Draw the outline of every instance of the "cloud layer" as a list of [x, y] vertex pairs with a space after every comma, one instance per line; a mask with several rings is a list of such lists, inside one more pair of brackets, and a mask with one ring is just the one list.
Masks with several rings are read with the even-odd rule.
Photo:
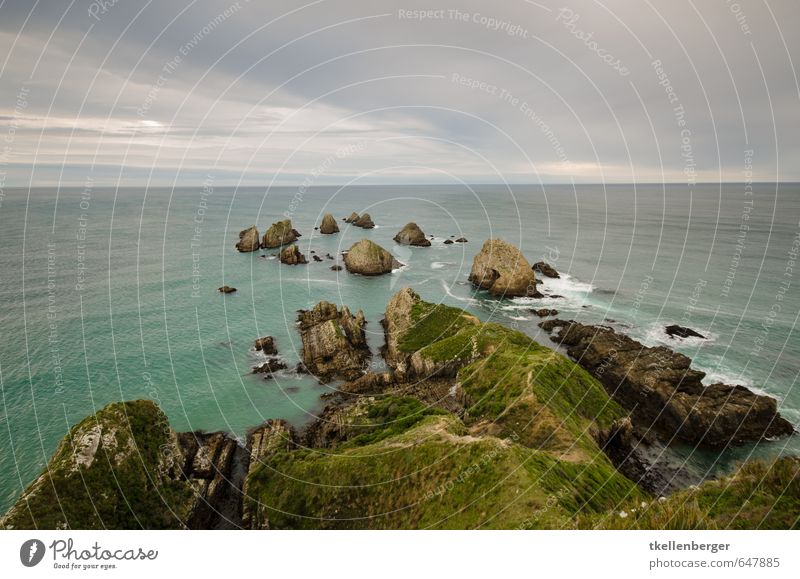
[[4, 186], [98, 183], [194, 185], [212, 174], [217, 183], [256, 185], [349, 182], [564, 182], [741, 181], [751, 177], [762, 181], [800, 180], [800, 91], [795, 63], [800, 61], [800, 40], [793, 31], [800, 9], [792, 0], [638, 2], [575, 0], [564, 3], [511, 0], [505, 2], [459, 1], [456, 8], [426, 2], [333, 0], [249, 2], [106, 0], [64, 2], [15, 0], [0, 5], [0, 182]]

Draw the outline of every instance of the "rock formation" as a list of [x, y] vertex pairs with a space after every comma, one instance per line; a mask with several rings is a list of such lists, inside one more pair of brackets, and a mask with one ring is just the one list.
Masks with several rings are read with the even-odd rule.
[[322, 222], [319, 228], [320, 234], [333, 234], [339, 232], [339, 228], [333, 215], [329, 213], [326, 213], [323, 218]]
[[263, 352], [266, 355], [276, 355], [278, 352], [274, 340], [273, 336], [265, 336], [255, 340], [254, 346], [254, 350]]
[[389, 273], [401, 265], [388, 251], [372, 241], [367, 239], [362, 239], [353, 245], [348, 251], [344, 258], [346, 268], [349, 272], [369, 276], [379, 275]]
[[280, 256], [281, 263], [292, 265], [307, 264], [306, 258], [300, 251], [296, 244], [292, 244], [282, 249]]
[[343, 220], [347, 223], [354, 223], [359, 219], [359, 215], [355, 212], [352, 212], [350, 216], [346, 218]]
[[427, 247], [431, 245], [431, 243], [426, 237], [424, 233], [415, 222], [410, 222], [403, 227], [403, 229], [392, 239], [399, 244], [404, 245], [410, 245], [414, 246]]
[[534, 273], [530, 265], [520, 251], [512, 245], [500, 239], [488, 239], [474, 259], [469, 279], [475, 286], [488, 291], [493, 295], [501, 297], [517, 297], [522, 296], [535, 297], [537, 293]]
[[227, 294], [228, 293], [233, 293], [237, 291], [238, 290], [234, 287], [226, 285], [225, 285], [217, 289], [220, 291], [218, 292]]
[[355, 221], [351, 222], [354, 226], [366, 229], [370, 229], [375, 227], [375, 225], [368, 213], [365, 213], [358, 217]]
[[292, 228], [292, 223], [290, 219], [286, 219], [272, 224], [270, 228], [265, 232], [262, 240], [261, 247], [269, 249], [275, 248], [295, 242], [301, 236], [296, 230]]
[[559, 328], [561, 332], [550, 339], [567, 347], [568, 353], [600, 381], [612, 397], [631, 412], [634, 426], [643, 431], [652, 429], [665, 441], [678, 440], [695, 445], [719, 447], [793, 434], [793, 426], [778, 414], [776, 399], [754, 393], [744, 387], [721, 384], [702, 385], [705, 373], [691, 369], [690, 358], [664, 347], [647, 347], [635, 340], [606, 327], [585, 325], [572, 321], [552, 320], [540, 324], [547, 332]]
[[690, 328], [677, 325], [670, 325], [665, 327], [665, 332], [672, 338], [676, 337], [681, 338], [695, 337], [705, 339], [703, 335]]
[[344, 268], [342, 266], [337, 264], [330, 267], [330, 270], [335, 271], [340, 271]]
[[466, 243], [469, 241], [464, 237], [460, 237], [455, 240], [456, 243]]
[[323, 301], [310, 310], [299, 312], [298, 322], [302, 343], [302, 362], [306, 370], [314, 375], [323, 383], [336, 378], [352, 380], [362, 375], [370, 354], [364, 330], [365, 322], [363, 312], [359, 311], [354, 317], [345, 305], [340, 310], [333, 304]]
[[541, 308], [539, 309], [531, 309], [530, 312], [533, 313], [539, 317], [546, 317], [558, 315], [558, 310], [545, 308]]
[[445, 245], [449, 245], [454, 243], [455, 242], [451, 239], [446, 239], [444, 242]]
[[551, 278], [560, 278], [560, 274], [550, 265], [543, 261], [539, 261], [533, 265], [533, 270], [540, 273], [545, 276]]
[[259, 237], [259, 233], [256, 226], [252, 226], [247, 229], [243, 230], [239, 233], [239, 240], [236, 244], [236, 249], [240, 252], [252, 252], [256, 251], [260, 248]]

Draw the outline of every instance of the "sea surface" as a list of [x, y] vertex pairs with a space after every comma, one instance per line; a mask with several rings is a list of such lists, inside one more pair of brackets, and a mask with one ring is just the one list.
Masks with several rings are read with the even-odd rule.
[[[795, 329], [800, 311], [800, 184], [648, 185], [379, 186], [246, 188], [216, 187], [211, 182], [192, 188], [71, 188], [5, 189], [0, 196], [0, 510], [4, 512], [41, 470], [71, 425], [112, 401], [147, 398], [158, 401], [176, 430], [227, 430], [239, 436], [268, 418], [283, 417], [300, 426], [321, 410], [320, 395], [337, 387], [286, 371], [270, 381], [249, 372], [259, 358], [251, 349], [257, 336], [272, 335], [290, 368], [297, 364], [300, 341], [295, 329], [296, 312], [324, 299], [364, 311], [376, 369], [380, 369], [381, 317], [388, 299], [403, 286], [411, 286], [426, 300], [463, 307], [481, 318], [511, 325], [552, 347], [531, 307], [557, 307], [561, 317], [592, 323], [604, 322], [650, 345], [665, 344], [694, 358], [694, 367], [707, 372], [707, 382], [739, 383], [778, 398], [782, 415], [800, 426], [800, 340]], [[501, 237], [521, 248], [531, 263], [544, 259], [565, 274], [558, 280], [543, 279], [545, 289], [563, 298], [495, 300], [466, 283], [472, 260], [487, 237]], [[299, 245], [311, 263], [304, 266], [281, 266], [271, 250], [241, 255], [234, 248], [240, 230], [256, 223], [261, 231], [287, 214], [302, 234]], [[336, 257], [364, 236], [384, 246], [406, 265], [391, 275], [369, 278], [333, 271], [327, 253]], [[800, 453], [798, 436], [734, 449], [720, 455], [677, 448], [673, 452], [689, 466], [712, 475], [748, 457]], [[434, 237], [430, 248], [398, 247], [391, 238], [410, 220]], [[662, 329], [673, 322], [694, 328], [708, 339], [670, 339]], [[377, 226], [373, 231], [350, 227], [341, 220], [352, 212], [369, 212]], [[313, 230], [327, 211], [337, 218], [342, 232], [326, 237]], [[224, 296], [216, 289], [226, 283], [239, 290]], [[445, 240], [464, 236], [469, 243], [445, 245]], [[311, 261], [312, 249], [323, 261]]]

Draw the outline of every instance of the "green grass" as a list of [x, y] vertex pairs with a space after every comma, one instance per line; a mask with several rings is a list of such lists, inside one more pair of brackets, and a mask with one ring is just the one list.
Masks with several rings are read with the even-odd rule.
[[475, 326], [473, 318], [469, 317], [463, 310], [441, 304], [432, 304], [422, 301], [417, 301], [412, 308], [411, 316], [413, 325], [398, 341], [398, 348], [405, 352], [415, 352], [439, 341], [451, 337], [464, 327]]
[[[140, 400], [110, 405], [76, 425], [62, 443], [41, 477], [18, 502], [3, 522], [5, 526], [15, 528], [134, 529], [182, 528], [182, 520], [187, 514], [193, 493], [188, 483], [167, 479], [157, 470], [160, 449], [168, 442], [167, 418], [153, 402]], [[100, 421], [104, 433], [116, 427], [116, 447], [108, 450], [101, 442], [91, 466], [79, 466], [73, 471], [74, 440], [82, 433], [91, 429]], [[117, 461], [118, 449], [126, 449], [130, 443], [136, 448]]]
[[665, 499], [651, 501], [642, 506], [641, 502], [628, 502], [613, 512], [600, 516], [585, 516], [579, 523], [585, 528], [634, 529], [800, 529], [800, 460], [796, 457], [784, 457], [770, 463], [756, 460], [745, 463], [733, 475], [673, 494]]

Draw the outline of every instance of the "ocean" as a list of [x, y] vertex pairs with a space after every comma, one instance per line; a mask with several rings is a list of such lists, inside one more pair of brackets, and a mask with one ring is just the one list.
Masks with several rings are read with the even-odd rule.
[[[707, 373], [706, 382], [739, 383], [778, 399], [782, 415], [800, 426], [800, 344], [795, 329], [800, 313], [800, 184], [609, 185], [506, 185], [294, 187], [252, 188], [216, 187], [211, 180], [197, 188], [105, 188], [89, 182], [82, 188], [5, 189], [0, 195], [0, 328], [0, 512], [4, 512], [39, 473], [71, 425], [112, 401], [142, 398], [157, 400], [176, 430], [226, 430], [238, 436], [269, 418], [284, 417], [299, 426], [313, 419], [322, 406], [319, 396], [337, 387], [286, 371], [269, 381], [249, 371], [260, 359], [251, 348], [256, 337], [271, 335], [291, 368], [299, 361], [300, 340], [294, 326], [298, 311], [326, 299], [365, 312], [374, 368], [380, 371], [381, 317], [389, 298], [402, 287], [411, 286], [426, 300], [463, 307], [480, 318], [511, 325], [553, 348], [531, 307], [557, 307], [562, 318], [610, 325], [650, 345], [665, 344], [694, 358], [694, 367]], [[544, 259], [562, 273], [562, 280], [543, 279], [545, 288], [563, 298], [498, 300], [475, 290], [466, 282], [473, 258], [487, 237], [500, 237], [520, 247], [531, 263]], [[241, 255], [234, 248], [240, 230], [254, 224], [261, 230], [290, 215], [309, 265], [281, 266], [271, 250]], [[800, 436], [712, 453], [676, 447], [673, 453], [693, 469], [714, 475], [751, 456], [770, 457], [783, 453], [800, 454]], [[329, 252], [341, 263], [340, 252], [365, 236], [384, 246], [405, 266], [391, 275], [368, 278], [330, 270]], [[392, 237], [410, 220], [434, 237], [430, 248], [396, 246]], [[349, 226], [341, 219], [352, 212], [369, 212], [378, 227], [369, 231]], [[675, 323], [693, 328], [708, 339], [671, 339], [663, 327]], [[342, 232], [328, 237], [313, 231], [327, 211], [335, 216]], [[239, 288], [235, 294], [221, 295], [216, 288], [226, 284]], [[469, 243], [444, 244], [445, 240], [464, 236]], [[324, 261], [313, 262], [311, 250]]]

